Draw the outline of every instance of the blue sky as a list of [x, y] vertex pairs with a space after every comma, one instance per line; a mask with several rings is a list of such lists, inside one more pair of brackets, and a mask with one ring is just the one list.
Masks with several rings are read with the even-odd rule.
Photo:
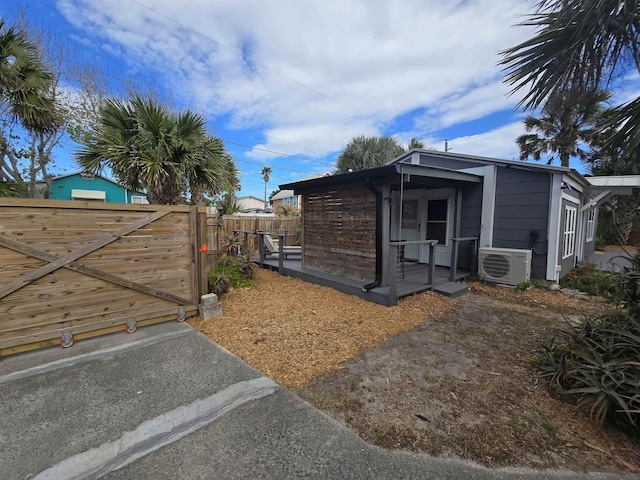
[[[206, 115], [212, 133], [224, 139], [241, 172], [242, 194], [263, 197], [264, 185], [259, 171], [266, 165], [274, 169], [267, 189], [315, 173], [333, 170], [335, 160], [350, 138], [359, 135], [393, 135], [406, 144], [414, 136], [436, 150], [443, 150], [445, 138], [454, 152], [517, 160], [516, 138], [523, 133], [522, 113], [515, 108], [519, 95], [509, 97], [500, 72], [498, 52], [532, 36], [529, 28], [512, 26], [533, 10], [533, 2], [513, 0], [463, 0], [455, 3], [438, 0], [78, 0], [2, 0], [0, 15], [14, 20], [20, 7], [30, 22], [68, 39], [81, 55], [99, 65], [113, 82], [129, 77], [140, 83], [148, 82], [170, 97], [178, 108], [188, 107]], [[76, 170], [70, 153], [74, 147], [67, 143], [56, 152], [59, 172]], [[637, 75], [620, 85], [616, 99], [623, 100], [639, 94], [640, 80]], [[583, 172], [578, 161], [571, 165]]]

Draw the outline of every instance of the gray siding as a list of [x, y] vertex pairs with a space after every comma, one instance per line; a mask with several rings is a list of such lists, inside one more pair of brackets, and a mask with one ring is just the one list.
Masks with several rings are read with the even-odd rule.
[[548, 249], [548, 222], [550, 190], [550, 178], [549, 173], [530, 171], [515, 168], [497, 167], [495, 208], [493, 236], [493, 247], [503, 248], [531, 249], [530, 236], [532, 231], [537, 231], [539, 235], [539, 240], [532, 254], [532, 260], [531, 273], [533, 278], [546, 278], [546, 256]]
[[482, 184], [475, 184], [468, 183], [462, 185], [462, 200], [460, 237], [479, 237], [481, 225], [482, 201]]
[[[460, 228], [460, 237], [474, 237], [479, 238], [481, 225], [482, 201], [482, 184], [468, 183], [464, 183], [459, 187], [462, 191], [461, 223]], [[471, 265], [471, 260], [477, 258], [477, 252], [473, 252], [474, 243], [470, 242], [464, 242], [459, 245], [458, 259], [458, 267], [473, 271], [476, 267]]]
[[452, 159], [445, 159], [437, 157], [433, 157], [427, 154], [420, 154], [420, 165], [457, 169], [473, 168], [475, 167], [484, 166], [483, 164], [469, 161], [456, 160]]

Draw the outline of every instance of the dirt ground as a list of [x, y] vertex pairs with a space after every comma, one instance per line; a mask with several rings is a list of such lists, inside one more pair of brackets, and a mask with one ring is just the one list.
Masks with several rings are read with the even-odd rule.
[[600, 312], [604, 305], [566, 297], [560, 293], [535, 288], [519, 294], [512, 289], [477, 283], [470, 284], [470, 294], [454, 301], [428, 292], [401, 300], [395, 308], [380, 307], [338, 292], [260, 270], [255, 289], [239, 289], [222, 297], [224, 316], [208, 321], [192, 320], [194, 326], [283, 385], [296, 390], [300, 396], [348, 426], [369, 442], [387, 448], [403, 448], [443, 456], [458, 456], [490, 466], [527, 466], [535, 468], [564, 468], [574, 470], [616, 470], [640, 472], [640, 442], [607, 427], [597, 428], [583, 413], [551, 396], [530, 364], [540, 343], [569, 318]]

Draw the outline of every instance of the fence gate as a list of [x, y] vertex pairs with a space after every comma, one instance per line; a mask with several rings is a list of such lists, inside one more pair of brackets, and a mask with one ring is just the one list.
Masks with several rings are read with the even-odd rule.
[[187, 316], [196, 310], [199, 296], [198, 263], [195, 247], [197, 240], [197, 209], [189, 207], [113, 204], [88, 202], [16, 199], [0, 199], [0, 355], [60, 342], [63, 336], [73, 335], [76, 339], [133, 326], [173, 318], [184, 310]]

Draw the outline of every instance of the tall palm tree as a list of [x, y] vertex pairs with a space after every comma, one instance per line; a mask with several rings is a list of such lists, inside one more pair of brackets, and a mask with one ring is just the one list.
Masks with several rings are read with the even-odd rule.
[[408, 145], [408, 150], [409, 150], [416, 148], [423, 149], [425, 148], [425, 144], [421, 141], [416, 138], [411, 138], [411, 139]]
[[264, 200], [265, 212], [267, 209], [267, 195], [266, 193], [267, 189], [267, 185], [269, 181], [272, 170], [270, 167], [264, 166], [261, 172], [264, 183]]
[[366, 169], [383, 165], [394, 158], [400, 155], [405, 151], [401, 143], [396, 138], [385, 136], [376, 136], [368, 137], [363, 135], [354, 138], [350, 140], [345, 149], [340, 155], [337, 160], [336, 169], [337, 174]]
[[19, 122], [31, 130], [46, 130], [56, 122], [56, 118], [54, 101], [47, 94], [52, 76], [45, 68], [42, 62], [36, 45], [28, 41], [26, 33], [14, 26], [7, 26], [4, 19], [0, 19], [0, 110], [9, 115], [13, 121]]
[[132, 190], [147, 189], [149, 203], [170, 204], [178, 202], [181, 196], [190, 193], [195, 204], [201, 201], [204, 194], [213, 195], [236, 187], [238, 183], [237, 173], [232, 158], [225, 149], [221, 140], [206, 134], [205, 118], [188, 110], [181, 113], [175, 113], [151, 99], [135, 96], [126, 101], [109, 98], [101, 109], [97, 129], [85, 141], [82, 149], [74, 154], [78, 162], [86, 171], [97, 172], [108, 166], [121, 184]]
[[[527, 108], [535, 108], [545, 103], [548, 97], [555, 92], [570, 91], [581, 93], [592, 91], [597, 88], [605, 88], [613, 78], [623, 72], [636, 69], [640, 73], [640, 50], [638, 46], [638, 33], [640, 29], [640, 2], [636, 0], [540, 0], [536, 11], [522, 25], [536, 28], [537, 33], [530, 39], [503, 52], [501, 64], [505, 66], [506, 82], [514, 86], [513, 92], [525, 88], [527, 92], [520, 104]], [[623, 145], [632, 150], [640, 148], [640, 97], [623, 105], [617, 106], [602, 127], [613, 132], [608, 142]]]
[[[530, 157], [540, 162], [542, 154], [557, 154], [563, 167], [568, 167], [570, 157], [577, 156], [583, 161], [587, 160], [588, 151], [582, 149], [582, 145], [596, 146], [602, 138], [596, 125], [603, 117], [604, 112], [603, 103], [608, 101], [611, 95], [608, 91], [596, 90], [583, 95], [570, 92], [559, 92], [552, 95], [543, 107], [540, 117], [529, 116], [525, 118], [524, 124], [528, 133], [517, 138], [517, 142], [520, 148], [520, 159], [525, 160]], [[549, 159], [548, 164], [553, 163], [553, 156]]]

